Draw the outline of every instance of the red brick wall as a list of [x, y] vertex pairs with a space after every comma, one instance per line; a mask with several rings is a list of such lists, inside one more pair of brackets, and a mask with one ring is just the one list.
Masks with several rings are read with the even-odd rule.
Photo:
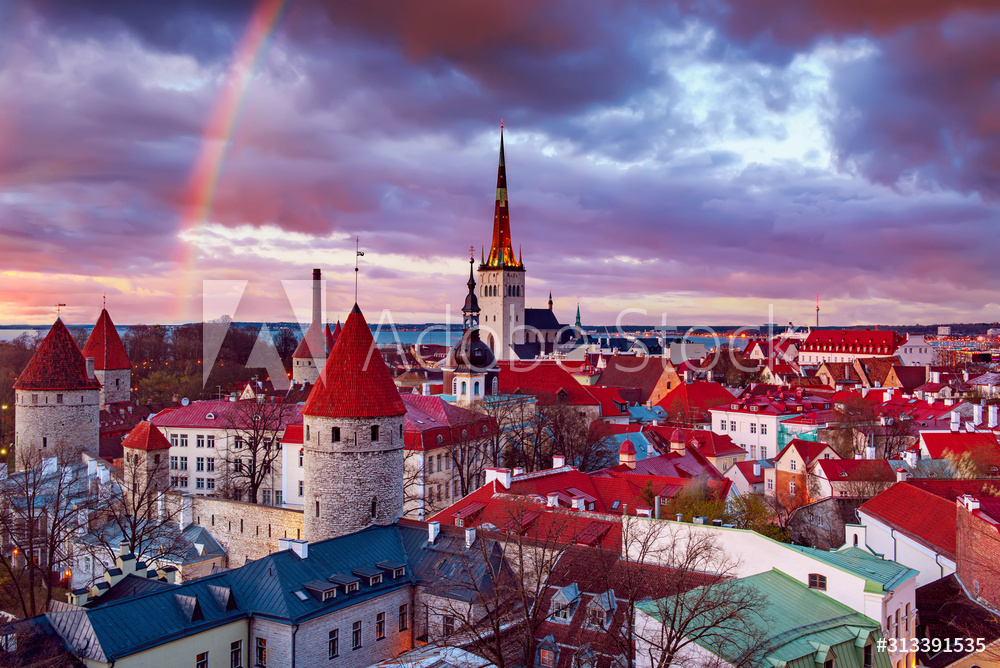
[[1000, 606], [1000, 571], [997, 566], [1000, 562], [1000, 533], [995, 526], [986, 521], [971, 514], [959, 500], [957, 504], [957, 575], [970, 593], [975, 596], [975, 582], [979, 585], [979, 598], [996, 607]]

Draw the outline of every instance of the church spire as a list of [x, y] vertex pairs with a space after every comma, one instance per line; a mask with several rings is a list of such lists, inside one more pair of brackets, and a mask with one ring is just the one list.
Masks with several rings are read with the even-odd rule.
[[473, 275], [474, 255], [474, 248], [470, 248], [470, 276], [467, 283], [468, 291], [464, 305], [462, 309], [463, 315], [463, 329], [467, 331], [469, 330], [478, 329], [479, 323], [480, 310], [476, 293], [476, 283]]
[[515, 258], [511, 239], [505, 165], [503, 134], [503, 124], [501, 120], [501, 138], [498, 171], [494, 223], [490, 255], [484, 265], [491, 267], [508, 267], [518, 269], [524, 268], [520, 260]]
[[575, 329], [582, 329], [581, 318], [580, 307], [578, 302], [576, 313]]

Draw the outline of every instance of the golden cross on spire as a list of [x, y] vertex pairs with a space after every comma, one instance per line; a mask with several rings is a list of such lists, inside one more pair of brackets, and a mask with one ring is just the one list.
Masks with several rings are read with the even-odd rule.
[[473, 261], [474, 259], [474, 245], [470, 245], [470, 261]]

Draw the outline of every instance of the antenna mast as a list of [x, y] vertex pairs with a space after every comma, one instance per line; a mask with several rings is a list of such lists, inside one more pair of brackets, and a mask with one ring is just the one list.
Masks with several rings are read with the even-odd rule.
[[820, 308], [819, 297], [819, 293], [817, 290], [816, 297], [816, 328], [818, 329], [820, 325], [819, 320]]

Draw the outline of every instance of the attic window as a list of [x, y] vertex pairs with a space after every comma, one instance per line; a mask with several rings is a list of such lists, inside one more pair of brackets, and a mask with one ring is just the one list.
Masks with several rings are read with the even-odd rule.
[[213, 420], [216, 418], [215, 417], [214, 413], [210, 412], [205, 415], [205, 419], [208, 420]]
[[394, 579], [397, 578], [402, 577], [405, 573], [405, 568], [400, 567], [402, 568], [397, 568], [393, 570], [392, 576]]
[[345, 585], [345, 592], [349, 594], [357, 592], [359, 588], [359, 584], [357, 582], [353, 582]]
[[826, 576], [819, 574], [813, 573], [808, 575], [808, 586], [810, 589], [827, 590], [827, 580]]
[[300, 590], [296, 590], [294, 593], [299, 600], [302, 601], [306, 601], [310, 598], [309, 597], [304, 591]]
[[324, 591], [322, 595], [322, 601], [326, 601], [334, 599], [336, 596], [336, 588], [328, 591]]

